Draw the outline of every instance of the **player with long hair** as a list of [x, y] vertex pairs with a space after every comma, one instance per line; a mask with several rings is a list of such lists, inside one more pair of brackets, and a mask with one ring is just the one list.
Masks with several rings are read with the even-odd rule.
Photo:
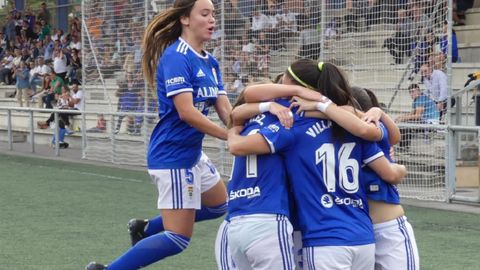
[[[321, 120], [305, 117], [295, 122], [293, 128], [289, 130], [278, 124], [273, 124], [260, 130], [258, 135], [239, 136], [240, 127], [234, 127], [229, 133], [229, 144], [231, 152], [238, 155], [280, 153], [285, 156], [288, 175], [292, 182], [293, 191], [303, 237], [303, 263], [305, 269], [374, 269], [374, 237], [372, 225], [368, 213], [365, 191], [360, 178], [361, 164], [366, 164], [373, 169], [384, 179], [396, 184], [406, 173], [404, 166], [389, 163], [375, 143], [367, 142], [350, 134], [334, 122], [327, 120]], [[338, 105], [355, 105], [348, 83], [338, 68], [331, 64], [304, 60], [299, 60], [291, 65], [283, 79], [283, 83], [300, 84], [312, 89], [316, 89], [329, 98], [317, 104], [318, 108], [334, 121], [346, 116], [338, 112]], [[279, 97], [278, 91], [260, 91], [257, 86], [254, 91], [250, 87], [245, 94], [246, 101], [257, 101]], [[284, 90], [284, 96], [295, 95]]]
[[133, 247], [109, 264], [104, 265], [93, 262], [86, 266], [87, 270], [108, 269], [139, 269], [170, 256], [176, 255], [186, 249], [192, 236], [194, 222], [221, 217], [226, 211], [226, 189], [216, 169], [202, 150], [202, 142], [205, 134], [224, 140], [227, 138], [227, 130], [214, 123], [206, 117], [210, 108], [214, 106], [221, 120], [226, 123], [229, 117], [231, 107], [223, 87], [219, 66], [215, 58], [204, 50], [205, 42], [211, 39], [215, 28], [214, 7], [210, 0], [175, 0], [173, 7], [154, 17], [147, 27], [142, 42], [144, 55], [142, 64], [145, 77], [151, 86], [156, 86], [159, 103], [159, 121], [152, 133], [147, 156], [148, 171], [158, 190], [158, 206], [161, 215], [149, 220], [132, 220], [129, 224]]

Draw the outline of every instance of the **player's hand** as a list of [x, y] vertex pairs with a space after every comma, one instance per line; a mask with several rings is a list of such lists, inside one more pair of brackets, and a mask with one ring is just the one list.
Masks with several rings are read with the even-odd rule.
[[307, 100], [297, 96], [294, 97], [293, 98], [292, 96], [290, 109], [297, 107], [298, 107], [296, 114], [299, 114], [304, 111], [316, 111], [316, 104], [318, 103], [317, 101]]
[[290, 109], [275, 102], [270, 103], [270, 108], [269, 112], [277, 117], [282, 125], [287, 129], [290, 129], [293, 125], [293, 114]]
[[372, 123], [371, 122], [375, 123], [376, 126], [379, 126], [379, 122], [382, 116], [383, 116], [383, 112], [380, 108], [376, 107], [373, 107], [365, 113], [365, 114], [362, 118], [362, 120], [368, 123]]
[[242, 130], [243, 130], [243, 126], [235, 126], [233, 127], [228, 130], [228, 134], [229, 136], [232, 135], [239, 135]]

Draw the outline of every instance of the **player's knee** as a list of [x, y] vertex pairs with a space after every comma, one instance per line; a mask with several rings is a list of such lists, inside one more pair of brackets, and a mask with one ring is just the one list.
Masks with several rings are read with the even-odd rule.
[[188, 247], [190, 242], [190, 237], [185, 236], [171, 231], [165, 231], [165, 233], [164, 233], [171, 241], [176, 247], [175, 249], [171, 249], [175, 251], [175, 254], [171, 254], [174, 255], [180, 253]]

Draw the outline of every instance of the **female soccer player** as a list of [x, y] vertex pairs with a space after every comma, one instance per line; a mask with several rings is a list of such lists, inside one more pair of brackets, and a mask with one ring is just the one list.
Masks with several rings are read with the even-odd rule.
[[160, 120], [152, 133], [147, 157], [148, 171], [159, 192], [158, 207], [162, 215], [141, 224], [133, 221], [129, 229], [142, 229], [133, 232], [132, 242], [134, 246], [107, 266], [92, 262], [85, 268], [89, 270], [104, 269], [138, 269], [183, 251], [188, 246], [192, 234], [194, 221], [216, 218], [226, 213], [226, 189], [217, 171], [206, 155], [201, 151], [204, 134], [225, 140], [227, 136], [227, 130], [215, 124], [206, 117], [210, 108], [214, 106], [220, 118], [226, 124], [231, 110], [231, 106], [225, 94], [217, 61], [204, 50], [204, 43], [211, 39], [215, 27], [214, 6], [210, 0], [176, 0], [173, 7], [156, 16], [148, 25], [143, 38], [143, 69], [147, 80], [152, 86], [156, 83], [159, 102], [159, 112]]
[[[293, 182], [293, 192], [298, 209], [298, 213], [303, 236], [303, 263], [305, 269], [374, 269], [374, 238], [372, 225], [369, 218], [364, 189], [359, 179], [361, 164], [366, 164], [377, 172], [383, 179], [396, 183], [407, 173], [402, 165], [390, 164], [376, 144], [367, 142], [350, 134], [331, 121], [308, 118], [300, 118], [290, 130], [274, 124], [260, 130], [258, 135], [240, 136], [238, 126], [229, 135], [229, 143], [239, 146], [229, 151], [243, 155], [252, 154], [281, 153], [285, 156], [288, 175]], [[345, 105], [354, 103], [346, 80], [334, 65], [327, 63], [318, 65], [314, 62], [296, 61], [288, 70], [289, 79], [293, 80], [300, 84], [319, 89], [325, 95], [331, 99], [317, 104], [318, 108], [332, 119], [338, 118], [338, 107], [334, 104]]]
[[[407, 220], [403, 207], [400, 204], [400, 198], [396, 186], [390, 184], [384, 181], [372, 170], [366, 169], [364, 175], [370, 215], [373, 223], [376, 244], [375, 257], [375, 270], [388, 270], [386, 269], [398, 270], [410, 269], [414, 270], [419, 269], [419, 256], [415, 238], [412, 226]], [[376, 121], [380, 120], [380, 126], [383, 131], [383, 137], [377, 144], [382, 150], [386, 158], [392, 161], [390, 154], [391, 145], [397, 144], [400, 139], [400, 132], [393, 120], [380, 109], [376, 96], [368, 89], [356, 88], [354, 92], [354, 96], [363, 110], [368, 111], [365, 117], [366, 121]]]

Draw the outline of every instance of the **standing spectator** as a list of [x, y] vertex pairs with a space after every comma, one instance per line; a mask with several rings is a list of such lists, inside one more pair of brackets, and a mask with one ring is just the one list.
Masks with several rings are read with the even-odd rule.
[[[448, 21], [445, 21], [443, 26], [443, 30], [444, 36], [441, 38], [440, 43], [441, 50], [445, 56], [445, 58], [447, 57], [448, 53]], [[452, 58], [452, 62], [455, 63], [459, 61], [458, 57], [459, 55], [458, 50], [458, 46], [456, 33], [454, 29], [452, 29], [452, 54], [451, 52]]]
[[76, 49], [78, 51], [82, 50], [81, 49], [81, 40], [80, 40], [78, 35], [74, 34], [71, 35], [71, 40], [69, 46], [70, 49]]
[[43, 41], [44, 47], [44, 57], [45, 61], [51, 60], [52, 58], [53, 53], [54, 49], [54, 43], [51, 39], [49, 35], [47, 35]]
[[67, 74], [67, 59], [62, 50], [60, 49], [55, 49], [53, 55], [53, 65], [54, 71], [64, 82]]
[[11, 42], [16, 40], [16, 33], [14, 16], [10, 13], [8, 14], [7, 15], [7, 21], [4, 27], [5, 34], [7, 43], [7, 48], [11, 48]]
[[50, 18], [51, 20], [51, 15], [49, 9], [48, 11], [46, 2], [42, 2], [40, 6], [40, 9], [37, 16], [38, 20], [43, 20], [48, 25], [52, 24], [51, 23]]
[[[118, 98], [117, 112], [135, 112], [138, 106], [139, 96], [137, 92], [132, 91], [133, 83], [127, 82], [120, 84], [116, 94]], [[134, 131], [134, 119], [132, 116], [128, 116], [126, 114], [122, 115], [119, 115], [117, 121], [116, 127], [114, 133], [118, 134], [121, 128], [121, 125], [126, 115], [128, 117], [127, 132], [132, 134]]]
[[300, 21], [301, 28], [300, 35], [299, 41], [300, 39], [300, 45], [298, 54], [299, 58], [302, 58], [316, 60], [320, 57], [321, 43], [321, 33], [318, 28], [318, 23], [316, 18], [307, 17]]
[[[408, 89], [410, 95], [413, 100], [412, 106], [413, 110], [409, 113], [398, 117], [394, 120], [397, 122], [402, 122], [430, 124], [434, 124], [438, 123], [439, 113], [436, 106], [434, 101], [430, 99], [427, 95], [423, 94], [417, 84], [411, 84]], [[401, 150], [407, 150], [410, 146], [413, 135], [420, 132], [425, 131], [424, 129], [404, 128], [400, 129], [401, 134], [401, 138], [400, 145], [403, 149]]]
[[45, 20], [41, 19], [39, 20], [41, 29], [38, 38], [40, 40], [44, 40], [48, 35], [50, 38], [51, 32], [51, 28], [49, 24], [47, 24]]
[[270, 52], [269, 43], [266, 38], [265, 32], [260, 32], [255, 49], [255, 58], [257, 65], [257, 72], [258, 72], [257, 76], [262, 76], [265, 78], [269, 78], [269, 63], [270, 59], [269, 52]]
[[33, 30], [35, 26], [36, 22], [36, 17], [33, 13], [30, 7], [28, 7], [25, 12], [25, 20], [27, 21], [29, 28]]
[[75, 49], [72, 49], [71, 56], [70, 65], [70, 69], [68, 74], [68, 78], [71, 80], [79, 80], [79, 78], [78, 74], [80, 74], [82, 73], [78, 71], [82, 68], [82, 65], [81, 60], [79, 56], [79, 52]]
[[30, 103], [30, 99], [29, 94], [28, 92], [30, 88], [29, 83], [29, 70], [24, 61], [21, 61], [19, 66], [15, 68], [14, 75], [16, 79], [16, 97], [20, 107], [23, 107], [23, 100], [25, 100], [26, 106], [29, 107]]
[[256, 9], [253, 14], [251, 28], [251, 32], [250, 37], [253, 37], [257, 38], [259, 33], [263, 31], [264, 29], [268, 28], [269, 23], [269, 19], [267, 15], [263, 14], [260, 9]]
[[421, 67], [420, 71], [426, 88], [425, 94], [435, 101], [437, 108], [440, 113], [440, 121], [446, 112], [447, 107], [448, 91], [448, 77], [443, 71], [438, 69], [434, 69], [426, 64]]

